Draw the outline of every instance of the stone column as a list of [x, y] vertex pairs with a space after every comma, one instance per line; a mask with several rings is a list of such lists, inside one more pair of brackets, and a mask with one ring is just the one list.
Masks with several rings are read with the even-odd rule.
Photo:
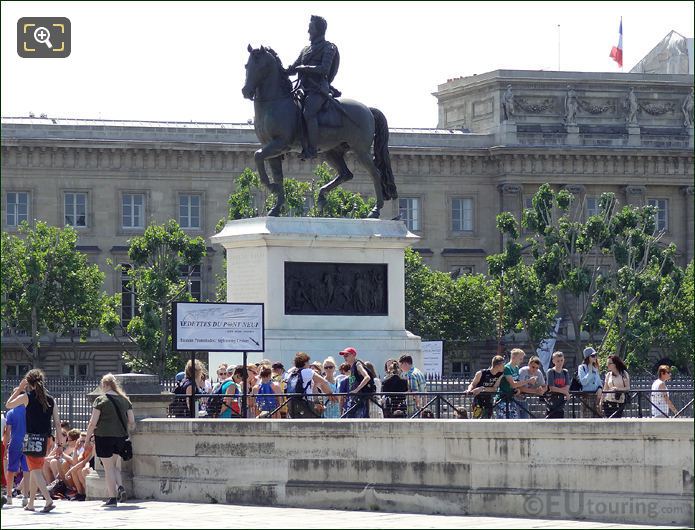
[[694, 257], [694, 244], [695, 230], [694, 201], [693, 196], [695, 187], [691, 186], [681, 188], [681, 192], [683, 193], [685, 201], [685, 253], [685, 264], [689, 263]]
[[575, 218], [579, 219], [583, 219], [583, 209], [585, 205], [584, 200], [585, 190], [585, 186], [583, 185], [570, 184], [563, 187], [568, 191], [573, 194], [575, 198], [572, 205], [572, 212]]
[[[520, 224], [523, 205], [523, 200], [521, 196], [522, 186], [518, 184], [506, 183], [497, 185], [500, 193], [500, 212], [509, 212], [516, 217]], [[507, 236], [500, 235], [500, 242], [501, 250], [503, 250], [507, 240]], [[521, 227], [519, 223], [519, 227], [521, 231]]]
[[[144, 374], [116, 374], [115, 377], [131, 401], [136, 422], [146, 418], [160, 418], [167, 417], [169, 405], [174, 395], [170, 392], [162, 392], [159, 381], [159, 376]], [[99, 458], [95, 456], [95, 468], [87, 478], [86, 482], [87, 496], [88, 500], [106, 499], [108, 495], [104, 479], [104, 471]], [[133, 492], [132, 475], [132, 461], [123, 462], [121, 473], [124, 487], [128, 493]], [[98, 386], [87, 397], [93, 400], [102, 393]], [[138, 446], [133, 447], [134, 456], [138, 454]]]
[[645, 205], [646, 186], [625, 186], [626, 204], [635, 206], [640, 207]]

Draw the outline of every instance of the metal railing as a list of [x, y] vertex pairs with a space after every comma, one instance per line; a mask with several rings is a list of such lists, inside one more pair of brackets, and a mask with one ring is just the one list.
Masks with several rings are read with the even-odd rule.
[[[571, 392], [568, 399], [559, 399], [549, 394], [542, 396], [529, 395], [522, 401], [492, 393], [477, 399], [472, 393], [458, 391], [452, 392], [422, 392], [361, 394], [337, 393], [330, 396], [323, 394], [304, 395], [300, 394], [256, 395], [248, 394], [247, 400], [248, 417], [309, 419], [314, 418], [394, 418], [412, 419], [421, 418], [446, 419], [488, 418], [518, 418], [521, 410], [530, 419], [544, 419], [549, 417], [580, 418], [647, 418], [655, 415], [674, 418], [693, 418], [693, 388], [687, 389], [651, 390], [632, 390], [625, 392], [624, 402], [605, 410], [595, 404], [588, 394], [580, 392]], [[176, 417], [188, 417], [190, 413], [190, 402], [197, 403], [195, 417], [215, 417], [207, 414], [206, 403], [213, 396], [206, 393], [188, 396], [175, 396], [171, 403], [178, 403], [180, 412]], [[234, 411], [230, 418], [241, 418], [242, 394], [221, 396]], [[678, 412], [665, 411], [656, 395], [667, 392]], [[269, 407], [257, 406], [258, 397], [275, 401], [274, 405]]]
[[[401, 394], [377, 393], [370, 396], [366, 407], [370, 417], [414, 417], [457, 418], [462, 416], [473, 417], [473, 396], [465, 392], [470, 382], [464, 378], [428, 378], [428, 392]], [[92, 410], [93, 401], [86, 396], [99, 385], [100, 379], [83, 379], [79, 380], [52, 378], [47, 381], [48, 392], [56, 398], [61, 420], [66, 420], [75, 428], [86, 429]], [[628, 393], [627, 403], [620, 407], [617, 414], [623, 417], [651, 417], [652, 395], [657, 392], [650, 389], [652, 380], [645, 378], [632, 379], [632, 389]], [[305, 407], [305, 417], [343, 417], [346, 403], [351, 402], [353, 406], [365, 403], [362, 399], [357, 403], [357, 396], [353, 394], [335, 394], [340, 405], [338, 414], [325, 395], [315, 395], [310, 399], [311, 407]], [[691, 378], [682, 377], [668, 381], [670, 397], [679, 411], [678, 417], [693, 417], [693, 387]], [[530, 418], [543, 418], [547, 415], [548, 399], [528, 395], [524, 400], [522, 409], [513, 402], [508, 403], [518, 410], [527, 410]], [[582, 401], [588, 401], [584, 392], [574, 392], [563, 406], [563, 413], [565, 418], [577, 418], [587, 415], [587, 407], [582, 408]], [[305, 396], [284, 394], [279, 396], [278, 409], [270, 417], [288, 417], [291, 401], [306, 400]], [[5, 402], [19, 382], [19, 378], [0, 380], [3, 409]], [[192, 399], [198, 403], [199, 417], [207, 416], [207, 404], [215, 395], [199, 394]], [[247, 402], [250, 417], [257, 417], [262, 411], [256, 405], [256, 396], [248, 395]], [[177, 384], [175, 380], [166, 378], [160, 381], [162, 392], [173, 391]], [[603, 417], [603, 410], [594, 410], [589, 417]], [[363, 412], [358, 405], [345, 418]], [[493, 396], [493, 408], [498, 412], [500, 407]], [[174, 416], [175, 405], [170, 407], [170, 416]], [[182, 399], [172, 396], [172, 404]], [[240, 404], [241, 398], [235, 397], [236, 402]], [[515, 415], [510, 409], [509, 416]], [[322, 409], [328, 406], [328, 412]], [[190, 408], [186, 405], [186, 413]]]

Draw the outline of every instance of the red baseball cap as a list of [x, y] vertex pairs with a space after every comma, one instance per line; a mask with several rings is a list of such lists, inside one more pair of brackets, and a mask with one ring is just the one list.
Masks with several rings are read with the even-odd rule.
[[355, 348], [351, 347], [348, 347], [343, 350], [344, 351], [339, 352], [339, 355], [343, 356], [351, 354], [356, 356], [357, 354], [357, 352]]

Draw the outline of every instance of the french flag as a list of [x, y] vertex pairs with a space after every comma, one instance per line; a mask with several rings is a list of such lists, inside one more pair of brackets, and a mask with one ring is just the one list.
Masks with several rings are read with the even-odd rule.
[[619, 29], [619, 39], [617, 47], [614, 46], [611, 51], [609, 56], [616, 61], [622, 69], [623, 63], [623, 36], [622, 21], [622, 17], [621, 17]]

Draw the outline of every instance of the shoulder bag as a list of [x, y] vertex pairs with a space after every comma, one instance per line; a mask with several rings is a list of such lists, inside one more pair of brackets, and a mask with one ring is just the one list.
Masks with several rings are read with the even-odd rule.
[[105, 394], [116, 410], [116, 414], [123, 428], [126, 433], [126, 438], [118, 453], [124, 461], [130, 460], [133, 456], [132, 442], [130, 441], [127, 428], [121, 416], [120, 410], [112, 396]]

